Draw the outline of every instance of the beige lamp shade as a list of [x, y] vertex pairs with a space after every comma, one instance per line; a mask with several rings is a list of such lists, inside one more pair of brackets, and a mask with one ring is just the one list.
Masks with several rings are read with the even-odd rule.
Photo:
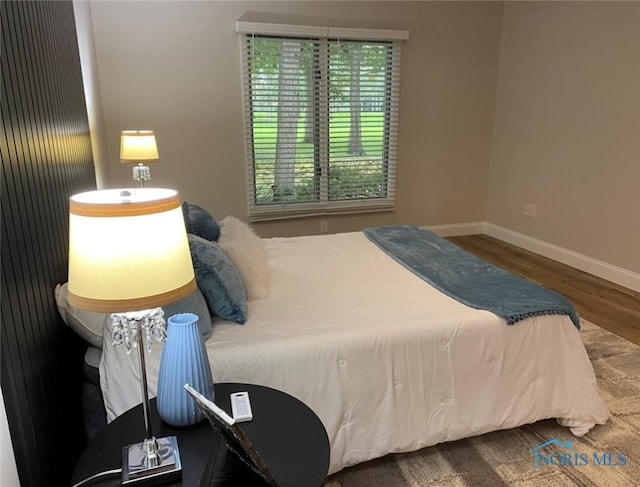
[[69, 276], [68, 280], [69, 302], [78, 308], [99, 312], [130, 312], [163, 306], [175, 302], [197, 289], [179, 195], [175, 190], [152, 188], [123, 189], [93, 191], [75, 195], [70, 198], [69, 236]]
[[150, 130], [126, 130], [121, 132], [121, 137], [120, 158], [122, 163], [149, 163], [156, 162], [159, 158], [155, 136], [154, 132]]

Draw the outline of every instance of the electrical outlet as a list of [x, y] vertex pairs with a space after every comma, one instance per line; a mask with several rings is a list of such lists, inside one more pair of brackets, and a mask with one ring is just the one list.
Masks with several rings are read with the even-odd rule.
[[524, 203], [523, 213], [525, 216], [529, 216], [531, 211], [530, 204], [528, 203]]
[[328, 231], [328, 220], [324, 219], [320, 220], [320, 232], [323, 233], [327, 233]]
[[537, 216], [537, 205], [535, 204], [531, 204], [530, 206], [530, 210], [529, 214], [532, 218], [536, 218]]

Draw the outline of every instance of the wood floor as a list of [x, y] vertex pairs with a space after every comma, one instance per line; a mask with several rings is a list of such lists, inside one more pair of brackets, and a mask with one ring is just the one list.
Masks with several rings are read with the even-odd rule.
[[447, 238], [452, 242], [483, 259], [520, 276], [527, 278], [563, 295], [574, 304], [580, 316], [640, 346], [640, 293], [631, 290], [547, 258], [485, 235], [471, 235]]

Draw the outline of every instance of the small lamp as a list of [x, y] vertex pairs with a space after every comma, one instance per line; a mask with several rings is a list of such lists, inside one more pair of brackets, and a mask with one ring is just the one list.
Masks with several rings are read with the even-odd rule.
[[149, 167], [144, 164], [149, 163], [156, 162], [159, 158], [155, 136], [153, 131], [149, 130], [126, 130], [121, 132], [121, 136], [120, 157], [121, 163], [132, 163], [136, 164], [133, 169], [133, 179], [140, 182], [142, 188], [145, 182], [151, 179]]
[[138, 349], [143, 410], [146, 436], [143, 442], [123, 447], [123, 484], [153, 484], [181, 478], [181, 466], [176, 436], [155, 439], [151, 430], [144, 347], [150, 351], [152, 340], [166, 341], [166, 329], [161, 306], [175, 302], [197, 289], [179, 196], [176, 191], [167, 189], [143, 188], [128, 190], [98, 190], [75, 195], [70, 198], [69, 236], [69, 302], [76, 307], [92, 311], [112, 313], [113, 346], [124, 345], [128, 354], [133, 347]]

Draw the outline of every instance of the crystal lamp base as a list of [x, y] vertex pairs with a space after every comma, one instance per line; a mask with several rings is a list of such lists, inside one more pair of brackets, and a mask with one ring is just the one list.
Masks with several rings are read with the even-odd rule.
[[141, 486], [159, 485], [167, 482], [179, 481], [182, 477], [182, 470], [176, 436], [171, 436], [162, 438], [147, 440], [140, 443], [132, 444], [122, 448], [122, 485]]

